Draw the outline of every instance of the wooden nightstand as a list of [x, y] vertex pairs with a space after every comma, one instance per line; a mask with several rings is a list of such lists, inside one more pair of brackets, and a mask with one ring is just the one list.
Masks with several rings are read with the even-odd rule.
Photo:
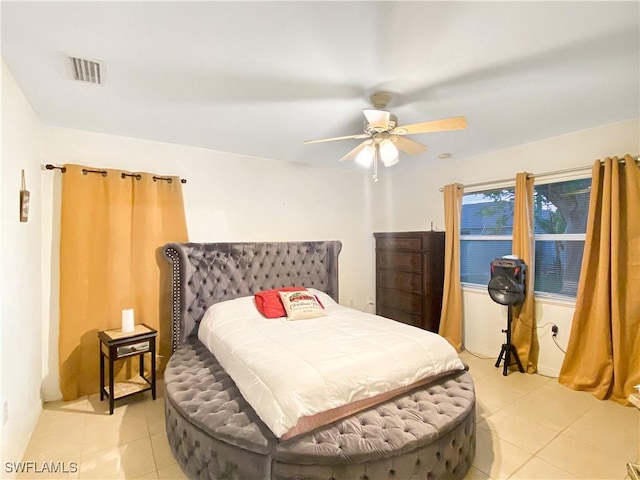
[[[124, 332], [120, 329], [100, 331], [98, 335], [101, 343], [100, 350], [100, 400], [102, 401], [106, 395], [109, 399], [109, 406], [110, 414], [113, 414], [115, 400], [146, 391], [151, 390], [153, 399], [156, 399], [156, 343], [157, 331], [143, 324], [138, 324], [132, 332]], [[114, 362], [119, 359], [126, 358], [139, 355], [140, 375], [122, 382], [114, 383]], [[151, 357], [151, 372], [150, 379], [144, 376], [144, 357], [148, 352]], [[104, 373], [105, 359], [109, 362], [109, 383], [105, 385]]]

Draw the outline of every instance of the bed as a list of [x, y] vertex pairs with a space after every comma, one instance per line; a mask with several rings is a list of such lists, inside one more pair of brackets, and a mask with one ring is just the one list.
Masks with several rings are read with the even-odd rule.
[[198, 337], [199, 324], [212, 305], [251, 296], [259, 291], [298, 285], [323, 292], [338, 301], [338, 258], [342, 243], [335, 241], [244, 243], [176, 243], [165, 245], [163, 252], [171, 267], [172, 355], [165, 370], [166, 426], [169, 443], [178, 463], [190, 478], [235, 479], [309, 479], [344, 480], [464, 478], [475, 453], [475, 397], [471, 376], [464, 370], [442, 375], [438, 379], [401, 393], [378, 404], [294, 436], [275, 435], [241, 394], [238, 387], [217, 359]]

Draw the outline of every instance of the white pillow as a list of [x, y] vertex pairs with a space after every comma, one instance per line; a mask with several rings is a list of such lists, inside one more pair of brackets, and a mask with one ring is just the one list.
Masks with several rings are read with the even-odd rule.
[[305, 290], [306, 291], [279, 292], [289, 320], [297, 320], [315, 318], [325, 315], [323, 308], [318, 301], [315, 295]]
[[330, 296], [326, 293], [320, 290], [313, 288], [306, 289], [311, 293], [315, 295], [318, 300], [323, 308], [327, 308], [329, 306], [338, 305], [336, 301]]

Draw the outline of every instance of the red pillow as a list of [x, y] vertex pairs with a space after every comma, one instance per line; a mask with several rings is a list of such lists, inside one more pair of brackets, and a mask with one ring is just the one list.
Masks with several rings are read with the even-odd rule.
[[278, 292], [281, 291], [303, 291], [307, 289], [301, 287], [284, 287], [282, 288], [258, 292], [254, 297], [257, 309], [263, 315], [268, 318], [277, 318], [286, 316], [286, 312], [283, 304]]

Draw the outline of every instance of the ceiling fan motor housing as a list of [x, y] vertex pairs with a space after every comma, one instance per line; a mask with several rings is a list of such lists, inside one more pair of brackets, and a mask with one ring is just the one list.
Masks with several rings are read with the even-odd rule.
[[370, 125], [366, 118], [363, 121], [363, 130], [366, 134], [371, 135], [382, 132], [388, 132], [392, 130], [397, 126], [398, 120], [396, 115], [390, 113], [388, 123], [386, 128], [374, 127]]
[[387, 92], [377, 92], [370, 95], [369, 99], [374, 108], [378, 110], [384, 110], [388, 104], [391, 99], [391, 94]]

